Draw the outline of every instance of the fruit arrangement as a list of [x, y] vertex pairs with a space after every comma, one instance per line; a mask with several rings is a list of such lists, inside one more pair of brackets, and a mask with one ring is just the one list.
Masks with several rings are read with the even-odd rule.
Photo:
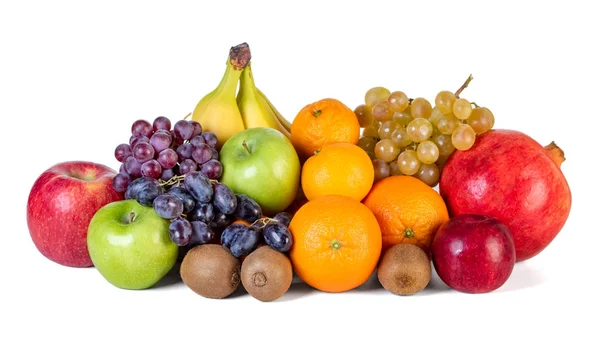
[[554, 143], [544, 147], [521, 131], [493, 129], [495, 117], [489, 109], [461, 97], [472, 80], [471, 75], [456, 92], [440, 91], [431, 103], [424, 97], [409, 98], [404, 92], [375, 87], [368, 90], [362, 103], [353, 110], [339, 100], [328, 97], [301, 107], [291, 123], [285, 119], [254, 83], [249, 45], [245, 43], [230, 48], [224, 76], [217, 88], [200, 99], [193, 112], [173, 124], [167, 116], [159, 116], [150, 121], [142, 118], [132, 122], [128, 142], [117, 145], [114, 151], [119, 170], [97, 163], [76, 161], [59, 163], [42, 173], [31, 188], [27, 208], [27, 222], [33, 243], [46, 258], [69, 267], [94, 267], [111, 284], [122, 289], [146, 289], [155, 286], [170, 270], [177, 269], [183, 283], [194, 293], [213, 300], [228, 297], [241, 287], [259, 301], [275, 301], [290, 289], [294, 275], [318, 291], [338, 293], [356, 289], [374, 274], [383, 288], [395, 295], [413, 295], [428, 287], [434, 269], [448, 287], [464, 293], [487, 293], [502, 287], [511, 276], [515, 263], [535, 257], [551, 243], [568, 219], [571, 206], [571, 191], [560, 169], [565, 153]]

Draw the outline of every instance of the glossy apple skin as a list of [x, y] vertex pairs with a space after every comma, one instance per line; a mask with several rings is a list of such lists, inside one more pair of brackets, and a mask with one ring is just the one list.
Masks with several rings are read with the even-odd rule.
[[439, 228], [432, 243], [432, 258], [435, 269], [442, 281], [455, 290], [468, 293], [484, 293], [496, 290], [506, 282], [511, 274], [516, 260], [515, 246], [510, 233], [504, 224], [492, 217], [481, 215], [465, 214], [453, 218]]
[[112, 180], [117, 172], [104, 165], [90, 162], [76, 161], [57, 163], [41, 174], [32, 186], [27, 203], [27, 222], [30, 235], [37, 249], [47, 258], [61, 265], [73, 267], [88, 267], [93, 265], [88, 252], [86, 239], [89, 223], [96, 211], [106, 204], [123, 199], [123, 195], [112, 188]]
[[443, 168], [439, 188], [452, 216], [463, 214], [484, 214], [497, 218], [508, 227], [514, 239], [518, 261], [526, 260], [540, 253], [555, 238], [566, 222], [571, 208], [571, 194], [568, 184], [559, 167], [547, 150], [534, 140], [521, 132], [509, 130], [492, 130], [478, 137], [473, 147], [466, 151], [455, 151]]
[[[136, 290], [150, 288], [166, 275], [176, 262], [178, 254], [178, 247], [169, 239], [169, 221], [160, 217], [151, 207], [143, 206], [134, 200], [125, 200], [108, 204], [100, 209], [93, 217], [89, 227], [88, 236], [88, 248], [94, 265], [104, 278], [116, 287]], [[132, 222], [130, 216], [134, 217]]]
[[[220, 181], [237, 193], [246, 194], [255, 200], [261, 207], [265, 215], [272, 216], [284, 210], [294, 201], [299, 187], [301, 166], [298, 156], [290, 140], [279, 131], [269, 128], [260, 127], [248, 129], [229, 138], [220, 151], [220, 160], [223, 165], [223, 173]], [[244, 141], [249, 149], [243, 146]]]

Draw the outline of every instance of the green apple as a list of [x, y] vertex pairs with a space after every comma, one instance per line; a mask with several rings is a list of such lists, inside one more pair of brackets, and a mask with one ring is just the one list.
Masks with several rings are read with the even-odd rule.
[[290, 140], [277, 130], [264, 127], [246, 129], [228, 139], [220, 151], [220, 160], [223, 166], [221, 181], [237, 194], [245, 194], [255, 200], [261, 207], [265, 215], [273, 215], [286, 209], [293, 201], [296, 196], [299, 185], [301, 167], [298, 156]]
[[141, 205], [136, 200], [124, 200], [110, 203], [99, 209], [94, 215], [89, 225], [87, 237], [88, 250], [93, 264], [106, 280], [117, 287], [127, 289], [145, 289], [151, 287], [164, 277], [175, 264], [178, 254], [178, 247], [170, 239], [168, 227], [169, 221], [160, 217], [153, 208]]

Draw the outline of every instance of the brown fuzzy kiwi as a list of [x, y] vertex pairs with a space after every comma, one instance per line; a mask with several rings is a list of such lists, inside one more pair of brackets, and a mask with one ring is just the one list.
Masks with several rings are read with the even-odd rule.
[[244, 287], [250, 295], [259, 300], [265, 302], [277, 299], [287, 292], [291, 285], [293, 275], [291, 262], [287, 256], [267, 246], [261, 246], [245, 258], [242, 264], [241, 273], [241, 280]]
[[194, 292], [204, 297], [218, 299], [225, 298], [234, 292], [238, 287], [240, 283], [240, 261], [226, 248], [217, 244], [206, 244], [197, 246], [188, 251], [182, 262], [180, 270], [180, 274], [184, 283]]
[[388, 249], [384, 254], [379, 264], [377, 273], [378, 279], [382, 286], [387, 290], [397, 295], [412, 295], [424, 289], [430, 283], [432, 270], [430, 259], [424, 251], [416, 245], [408, 244], [396, 244]]

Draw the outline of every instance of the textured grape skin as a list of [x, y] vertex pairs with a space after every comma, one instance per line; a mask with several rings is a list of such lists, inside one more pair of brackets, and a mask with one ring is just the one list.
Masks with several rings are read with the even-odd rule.
[[213, 205], [210, 203], [197, 203], [195, 207], [192, 211], [188, 213], [188, 218], [192, 221], [200, 221], [208, 223], [214, 219], [215, 214]]
[[206, 163], [202, 164], [201, 172], [202, 171], [209, 179], [211, 179], [215, 180], [220, 178], [222, 174], [223, 170], [223, 166], [222, 165], [219, 161], [214, 159], [209, 159]]
[[132, 135], [137, 137], [140, 136], [150, 137], [152, 134], [153, 130], [153, 126], [148, 121], [140, 119], [140, 120], [135, 121], [132, 125], [131, 131]]
[[119, 162], [123, 163], [127, 157], [131, 156], [132, 154], [131, 148], [130, 145], [126, 144], [119, 144], [115, 149], [115, 157]]
[[291, 247], [293, 243], [292, 236], [287, 227], [284, 226], [278, 223], [273, 223], [265, 226], [263, 230], [263, 235], [265, 242], [272, 248], [280, 252], [287, 252]]
[[218, 212], [214, 215], [213, 219], [209, 224], [210, 227], [215, 229], [226, 228], [226, 227], [231, 225], [235, 220], [235, 216], [232, 214], [225, 214]]
[[203, 129], [200, 123], [196, 121], [190, 121], [189, 123], [192, 125], [193, 129], [192, 135], [190, 138], [190, 139], [196, 136], [198, 136], [202, 134]]
[[203, 139], [204, 138], [206, 142], [210, 147], [215, 148], [218, 142], [218, 138], [217, 137], [214, 133], [210, 132], [206, 132], [202, 133], [202, 135]]
[[246, 226], [240, 223], [233, 223], [224, 230], [221, 235], [221, 243], [224, 247], [229, 248], [235, 236], [241, 230], [246, 227]]
[[121, 192], [121, 193], [126, 191], [128, 187], [130, 178], [127, 174], [121, 173], [117, 173], [113, 178], [113, 187], [117, 192]]
[[210, 146], [207, 144], [201, 144], [198, 146], [194, 147], [194, 148], [191, 155], [194, 160], [199, 164], [203, 164], [207, 162], [212, 158], [212, 154]]
[[149, 142], [149, 138], [145, 136], [131, 136], [129, 140], [130, 147], [133, 149], [133, 148], [136, 144], [144, 142], [147, 143]]
[[142, 163], [138, 162], [133, 156], [129, 156], [125, 161], [125, 168], [127, 173], [132, 177], [140, 177], [141, 175], [141, 167]]
[[169, 189], [168, 193], [177, 197], [182, 201], [183, 205], [183, 213], [188, 213], [192, 211], [195, 207], [196, 206], [196, 202], [192, 195], [184, 188], [180, 186], [176, 186]]
[[181, 120], [177, 122], [176, 122], [174, 126], [173, 127], [173, 132], [174, 136], [180, 140], [189, 140], [193, 135], [194, 131], [194, 127], [191, 123], [186, 120]]
[[191, 159], [192, 157], [192, 153], [194, 149], [193, 145], [189, 143], [179, 145], [176, 149], [176, 153], [177, 153], [181, 160], [186, 159]]
[[179, 170], [181, 174], [188, 174], [186, 173], [197, 171], [197, 166], [196, 162], [191, 159], [185, 159], [179, 163]]
[[183, 212], [183, 202], [179, 198], [174, 195], [166, 193], [158, 196], [154, 199], [153, 204], [154, 209], [157, 214], [161, 217], [167, 219], [173, 219], [181, 216]]
[[169, 234], [171, 239], [178, 247], [186, 246], [189, 242], [192, 236], [193, 229], [191, 224], [185, 218], [179, 217], [172, 220], [169, 226]]
[[205, 244], [209, 242], [214, 239], [215, 235], [212, 229], [210, 229], [206, 223], [201, 221], [191, 221], [190, 223], [192, 227], [192, 235], [189, 243], [194, 245], [199, 244]]
[[234, 256], [239, 257], [248, 255], [257, 248], [261, 240], [261, 232], [260, 228], [250, 226], [248, 227], [244, 226], [244, 228], [239, 230], [235, 235], [232, 240], [229, 247], [231, 252]]
[[143, 176], [150, 177], [155, 179], [159, 179], [161, 177], [162, 173], [162, 168], [160, 164], [157, 160], [153, 159], [150, 160], [145, 162], [144, 162], [141, 167], [141, 173]]
[[171, 141], [172, 143], [172, 138], [169, 132], [164, 130], [159, 130], [152, 135], [149, 140], [150, 146], [151, 144], [155, 151], [155, 153], [158, 153], [170, 147]]
[[201, 202], [209, 202], [213, 197], [213, 188], [210, 181], [203, 173], [196, 171], [186, 174], [184, 179], [184, 183], [186, 188], [195, 199]]
[[[146, 194], [153, 191], [158, 191], [158, 195], [162, 194], [163, 190], [159, 183], [155, 179], [147, 177], [141, 177], [132, 181], [129, 185], [127, 190], [125, 194], [125, 199], [135, 199], [142, 204], [138, 199], [138, 195], [142, 190], [147, 189]], [[152, 206], [153, 198], [147, 206]]]
[[159, 130], [164, 130], [169, 131], [171, 128], [171, 122], [168, 118], [163, 116], [158, 116], [153, 122], [153, 129], [155, 132]]
[[231, 214], [235, 212], [237, 205], [237, 199], [234, 193], [225, 185], [221, 183], [215, 183], [213, 189], [214, 189], [213, 198], [213, 203], [216, 209], [220, 212], [226, 214]]
[[194, 146], [196, 147], [206, 143], [205, 139], [200, 135], [197, 135], [191, 139], [189, 143]]
[[280, 224], [286, 227], [289, 227], [290, 221], [291, 223], [292, 216], [290, 213], [286, 212], [280, 212], [273, 217], [273, 220], [277, 221]]
[[234, 213], [237, 218], [252, 223], [262, 217], [262, 211], [260, 205], [254, 200], [246, 195], [242, 194], [236, 194], [237, 202], [237, 206]]
[[164, 191], [163, 187], [159, 185], [158, 181], [152, 178], [146, 177], [144, 178], [151, 178], [152, 182], [149, 181], [141, 186], [137, 193], [135, 197], [136, 201], [142, 205], [147, 206], [153, 206], [153, 202], [155, 198], [162, 194]]

